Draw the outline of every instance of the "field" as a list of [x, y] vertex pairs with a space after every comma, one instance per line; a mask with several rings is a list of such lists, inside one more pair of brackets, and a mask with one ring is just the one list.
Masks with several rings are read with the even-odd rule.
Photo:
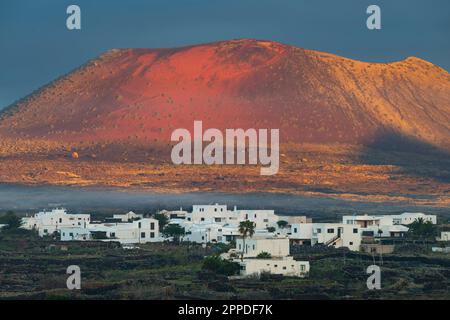
[[[432, 206], [446, 208], [450, 205], [450, 161], [448, 155], [435, 151], [416, 153], [392, 150], [388, 152], [379, 150], [345, 145], [294, 145], [284, 147], [280, 153], [280, 172], [273, 176], [261, 176], [259, 166], [228, 165], [224, 166], [190, 165], [175, 166], [169, 161], [170, 150], [147, 149], [143, 146], [123, 145], [79, 146], [63, 146], [57, 143], [47, 144], [30, 141], [5, 141], [0, 142], [0, 183], [39, 186], [47, 185], [84, 187], [89, 186], [116, 188], [160, 193], [201, 192], [227, 192], [248, 193], [257, 192], [280, 193], [307, 196], [314, 196], [360, 202], [402, 202], [414, 205]], [[70, 154], [77, 152], [75, 158]]]
[[[119, 245], [94, 242], [64, 243], [41, 239], [31, 233], [12, 234], [3, 232], [0, 236], [0, 299], [422, 299], [450, 299], [450, 256], [431, 252], [425, 244], [399, 246], [401, 252], [381, 257], [335, 249], [302, 247], [293, 248], [294, 257], [299, 260], [309, 260], [311, 264], [311, 273], [306, 279], [266, 277], [259, 279], [228, 280], [225, 276], [202, 270], [202, 262], [205, 256], [219, 253], [227, 248], [214, 246], [205, 248], [197, 245], [159, 243], [140, 245], [140, 249], [124, 250]], [[382, 290], [367, 290], [365, 269], [374, 262], [382, 268]], [[66, 290], [66, 268], [70, 265], [78, 265], [81, 269], [81, 290]]]

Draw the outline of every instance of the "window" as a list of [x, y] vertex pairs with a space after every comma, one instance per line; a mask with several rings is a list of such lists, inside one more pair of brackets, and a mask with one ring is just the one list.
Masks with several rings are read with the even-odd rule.
[[115, 232], [111, 232], [110, 235], [111, 238], [114, 238], [115, 236]]
[[358, 229], [356, 228], [354, 228], [353, 231], [354, 234], [358, 233]]
[[319, 227], [317, 230], [317, 233], [321, 233], [321, 229]]
[[48, 229], [44, 229], [43, 231], [44, 233], [48, 233]]
[[279, 267], [277, 266], [279, 265], [274, 265], [275, 268]]
[[268, 221], [268, 219], [264, 219], [263, 222], [267, 223]]
[[138, 223], [138, 228], [141, 228], [141, 222]]
[[215, 218], [215, 222], [221, 222], [221, 218]]
[[59, 223], [62, 223], [62, 218], [59, 218]]
[[301, 271], [305, 271], [305, 265], [301, 265], [300, 267]]
[[334, 233], [334, 228], [329, 228], [328, 230], [327, 228], [327, 233]]
[[145, 238], [145, 232], [141, 232], [141, 238]]
[[204, 240], [204, 236], [202, 236], [201, 239]]
[[189, 221], [191, 221], [191, 218], [189, 217], [186, 219]]
[[153, 230], [155, 229], [155, 225], [153, 221], [150, 225], [150, 229]]
[[353, 245], [353, 242], [349, 242], [349, 245]]
[[154, 232], [150, 232], [150, 238], [155, 238], [155, 233]]
[[293, 229], [294, 233], [297, 233], [297, 228], [295, 228]]
[[286, 266], [283, 266], [283, 270], [286, 270]]
[[215, 208], [214, 211], [217, 212], [217, 208]]
[[253, 250], [257, 249], [256, 248], [254, 244], [253, 246]]
[[69, 233], [69, 236], [72, 237], [73, 237], [73, 233]]
[[222, 236], [217, 236], [217, 241], [222, 241]]
[[203, 217], [202, 216], [201, 221], [204, 221], [206, 219]]

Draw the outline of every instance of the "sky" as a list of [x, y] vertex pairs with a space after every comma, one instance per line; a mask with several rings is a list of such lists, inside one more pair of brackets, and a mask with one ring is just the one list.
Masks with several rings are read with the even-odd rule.
[[[450, 70], [450, 1], [444, 0], [227, 0], [0, 0], [0, 109], [29, 94], [53, 80], [67, 73], [111, 48], [148, 48], [173, 47], [231, 39], [252, 38], [277, 41], [295, 46], [332, 53], [359, 60], [375, 62], [386, 62], [400, 60], [410, 56], [416, 56]], [[366, 26], [366, 8], [374, 3], [381, 8], [382, 30], [369, 30]], [[81, 7], [81, 30], [68, 30], [66, 26], [66, 9], [71, 3]]]

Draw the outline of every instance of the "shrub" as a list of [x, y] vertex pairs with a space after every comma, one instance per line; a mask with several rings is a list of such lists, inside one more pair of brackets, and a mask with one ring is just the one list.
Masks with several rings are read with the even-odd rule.
[[206, 270], [214, 272], [214, 273], [229, 276], [239, 273], [240, 267], [238, 263], [233, 262], [226, 260], [224, 260], [217, 256], [213, 256], [209, 257], [206, 257], [203, 262], [202, 269], [202, 270]]
[[262, 252], [258, 254], [257, 257], [257, 258], [262, 259], [271, 259], [271, 254], [267, 252]]

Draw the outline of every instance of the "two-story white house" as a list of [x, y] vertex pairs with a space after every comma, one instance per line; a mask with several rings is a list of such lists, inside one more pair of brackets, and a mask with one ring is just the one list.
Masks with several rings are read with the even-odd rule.
[[[255, 276], [259, 276], [264, 273], [274, 274], [286, 276], [299, 277], [305, 277], [309, 272], [310, 266], [308, 261], [296, 261], [290, 254], [290, 246], [289, 239], [284, 237], [273, 237], [255, 236], [244, 239], [239, 237], [236, 241], [236, 248], [229, 251], [229, 252], [220, 256], [225, 259], [230, 259], [240, 265], [240, 274], [242, 277]], [[262, 255], [263, 253], [267, 255], [264, 258]]]
[[30, 230], [34, 229], [38, 231], [39, 236], [50, 235], [62, 228], [85, 228], [89, 225], [90, 221], [90, 214], [71, 214], [67, 213], [66, 209], [60, 208], [62, 209], [54, 209], [50, 211], [42, 211], [37, 213], [30, 217], [26, 217], [22, 218], [22, 228], [28, 229]]
[[131, 244], [153, 242], [157, 242], [162, 240], [159, 233], [159, 224], [158, 220], [151, 218], [144, 218], [139, 220], [135, 220], [131, 222], [115, 223], [111, 223], [91, 224], [87, 227], [91, 234], [92, 239], [107, 241], [116, 241], [125, 244]]
[[308, 243], [312, 245], [319, 244], [323, 244], [329, 246], [333, 246], [337, 248], [342, 247], [346, 247], [353, 251], [358, 251], [361, 243], [361, 239], [362, 229], [356, 225], [348, 225], [340, 223], [305, 223], [303, 224], [293, 224], [291, 227], [291, 233], [290, 238], [293, 242]]

